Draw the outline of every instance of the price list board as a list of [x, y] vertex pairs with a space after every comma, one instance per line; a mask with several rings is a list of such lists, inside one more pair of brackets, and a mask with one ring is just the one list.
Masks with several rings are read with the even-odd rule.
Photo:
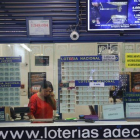
[[75, 94], [76, 90], [74, 89], [70, 90], [66, 88], [62, 88], [62, 90], [60, 92], [60, 106], [61, 112], [66, 113], [74, 113], [75, 111]]
[[20, 79], [21, 81], [20, 76], [20, 67], [21, 57], [0, 57], [0, 106], [19, 106], [20, 104], [20, 82], [21, 84]]
[[[109, 95], [111, 86], [116, 86], [118, 85], [119, 77], [119, 60], [118, 56], [112, 55], [104, 56], [67, 56], [69, 57], [63, 56], [61, 58], [61, 83], [62, 83], [68, 86], [64, 88], [61, 88], [60, 93], [60, 112], [63, 113], [70, 113], [75, 112], [75, 106], [78, 105], [99, 105], [108, 104], [109, 102]], [[70, 84], [73, 82], [75, 84]], [[94, 83], [96, 84], [91, 84]]]
[[101, 87], [97, 88], [99, 87], [86, 87], [82, 86], [84, 87], [80, 86], [82, 87], [76, 87], [77, 91], [76, 89], [76, 104], [79, 105], [100, 105], [107, 104], [109, 99], [109, 87], [105, 87], [99, 88]]

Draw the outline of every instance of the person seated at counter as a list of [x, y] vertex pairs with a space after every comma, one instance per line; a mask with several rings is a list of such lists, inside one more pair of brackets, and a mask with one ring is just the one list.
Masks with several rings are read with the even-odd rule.
[[45, 81], [43, 85], [41, 85], [41, 87], [40, 91], [31, 96], [28, 106], [30, 107], [30, 113], [28, 114], [30, 119], [48, 119], [53, 118], [53, 110], [56, 110], [56, 102], [54, 98], [53, 87], [51, 82], [49, 81]]

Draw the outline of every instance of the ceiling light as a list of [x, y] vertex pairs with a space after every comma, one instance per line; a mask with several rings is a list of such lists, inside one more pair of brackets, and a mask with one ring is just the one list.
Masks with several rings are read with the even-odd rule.
[[20, 44], [23, 48], [30, 52], [33, 51], [31, 49], [24, 44]]

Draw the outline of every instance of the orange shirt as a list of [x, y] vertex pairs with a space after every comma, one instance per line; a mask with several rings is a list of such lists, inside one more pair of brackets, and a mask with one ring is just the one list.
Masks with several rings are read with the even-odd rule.
[[34, 119], [42, 119], [53, 118], [53, 109], [50, 104], [45, 101], [41, 100], [38, 96], [37, 93], [33, 95], [32, 95], [30, 99], [28, 107], [29, 105], [30, 109], [30, 115], [32, 115], [36, 118]]

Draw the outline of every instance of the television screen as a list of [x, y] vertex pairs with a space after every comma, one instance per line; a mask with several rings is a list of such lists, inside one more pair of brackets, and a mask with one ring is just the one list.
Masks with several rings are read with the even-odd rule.
[[113, 30], [136, 30], [140, 29], [140, 0], [88, 0], [87, 7], [88, 7], [87, 12], [88, 18], [87, 16], [88, 22], [88, 31], [94, 31]]

